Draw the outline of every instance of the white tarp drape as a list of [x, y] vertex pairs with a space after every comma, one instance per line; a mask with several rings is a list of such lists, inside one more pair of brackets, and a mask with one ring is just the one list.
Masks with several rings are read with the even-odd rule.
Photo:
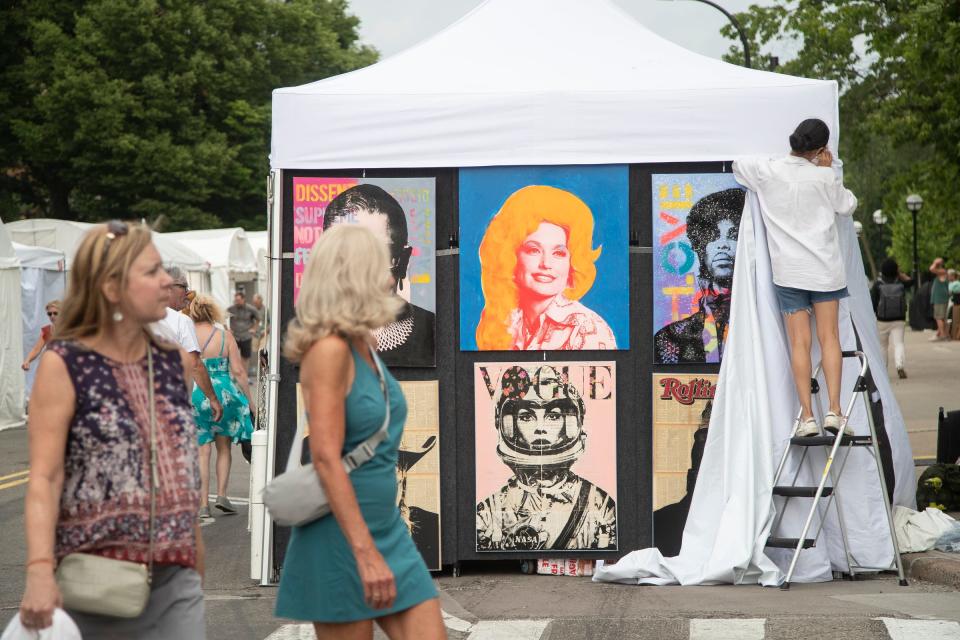
[[[40, 336], [41, 328], [50, 323], [45, 307], [49, 302], [63, 298], [66, 285], [65, 256], [61, 251], [14, 243], [14, 248], [21, 263], [21, 288], [22, 340], [24, 359]], [[29, 398], [39, 359], [36, 359], [25, 374], [25, 395]]]
[[[731, 335], [724, 355], [706, 444], [679, 555], [664, 559], [656, 548], [631, 552], [617, 563], [598, 568], [593, 580], [641, 584], [778, 584], [789, 560], [789, 551], [763, 549], [775, 514], [771, 494], [774, 474], [799, 407], [789, 364], [789, 349], [773, 287], [765, 230], [755, 194], [750, 194], [741, 224], [733, 288]], [[865, 449], [855, 449], [845, 469], [839, 487], [852, 552], [861, 566], [890, 566], [893, 556], [876, 468]], [[851, 297], [841, 302], [840, 314], [841, 344], [846, 351], [856, 348], [854, 325], [869, 362], [882, 363], [874, 316], [864, 271], [851, 218], [838, 218]], [[912, 507], [915, 487], [912, 455], [903, 420], [881, 363], [874, 372], [892, 450], [896, 481], [894, 503]], [[828, 517], [819, 545], [802, 553], [793, 581], [804, 582], [831, 580], [831, 569], [847, 570], [835, 517]], [[805, 500], [794, 500], [784, 517], [780, 535], [799, 537]], [[858, 368], [852, 360], [844, 360], [842, 402], [846, 408]], [[809, 457], [797, 484], [814, 484], [824, 458]], [[858, 402], [850, 420], [857, 434], [869, 433], [864, 409]], [[815, 348], [812, 362], [820, 361]], [[785, 477], [792, 477], [789, 465]]]
[[0, 307], [0, 430], [23, 425], [25, 420], [24, 411], [24, 376], [20, 365], [23, 359], [22, 346], [22, 324], [20, 306], [20, 264], [6, 230], [4, 223], [0, 220], [0, 300], [5, 301]]

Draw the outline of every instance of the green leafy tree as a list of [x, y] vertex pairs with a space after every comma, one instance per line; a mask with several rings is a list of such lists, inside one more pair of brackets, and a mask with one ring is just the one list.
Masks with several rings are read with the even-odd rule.
[[110, 217], [140, 217], [162, 222], [166, 230], [235, 225], [261, 229], [265, 224], [264, 194], [270, 131], [271, 91], [276, 87], [305, 83], [364, 66], [376, 61], [376, 51], [358, 44], [358, 19], [347, 14], [346, 0], [206, 0], [100, 0], [81, 2], [58, 0], [20, 0], [0, 8], [0, 33], [7, 44], [0, 55], [0, 155], [4, 164], [0, 184], [0, 213], [97, 221]]
[[[797, 54], [776, 69], [782, 73], [837, 81], [840, 88], [841, 143], [839, 152], [845, 163], [845, 180], [861, 200], [856, 216], [861, 222], [876, 261], [893, 254], [905, 271], [912, 267], [912, 217], [905, 207], [905, 196], [913, 192], [921, 194], [926, 202], [918, 221], [918, 245], [922, 272], [936, 256], [944, 256], [954, 265], [960, 263], [960, 207], [956, 195], [960, 165], [960, 4], [954, 0], [790, 0], [771, 7], [751, 6], [748, 11], [737, 15], [748, 36], [753, 51], [768, 52], [773, 41], [788, 42]], [[735, 32], [728, 26], [721, 32], [736, 43], [725, 58], [734, 64], [743, 59]], [[887, 214], [889, 230], [873, 224], [871, 213], [880, 207]], [[769, 61], [768, 53], [759, 56]]]

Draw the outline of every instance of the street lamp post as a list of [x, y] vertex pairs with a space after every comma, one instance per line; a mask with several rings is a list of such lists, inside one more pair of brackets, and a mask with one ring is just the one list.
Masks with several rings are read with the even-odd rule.
[[723, 13], [735, 28], [741, 41], [744, 51], [744, 63], [746, 68], [751, 68], [751, 62], [749, 45], [748, 40], [744, 31], [739, 23], [731, 13], [718, 4], [710, 0], [693, 0], [713, 7]]
[[912, 214], [913, 232], [913, 273], [914, 281], [919, 286], [919, 266], [918, 249], [917, 226], [917, 215], [923, 205], [923, 200], [921, 196], [917, 194], [909, 194], [906, 199], [906, 205], [908, 209]]

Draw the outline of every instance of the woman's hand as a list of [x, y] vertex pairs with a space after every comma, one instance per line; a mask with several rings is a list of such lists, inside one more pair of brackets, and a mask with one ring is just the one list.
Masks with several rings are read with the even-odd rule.
[[386, 609], [392, 606], [396, 597], [396, 588], [393, 574], [380, 553], [375, 547], [371, 546], [369, 550], [355, 553], [359, 575], [363, 586], [366, 603], [373, 609]]
[[818, 165], [822, 167], [831, 167], [833, 163], [833, 157], [832, 153], [829, 148], [824, 147], [819, 153], [817, 158], [819, 158]]
[[62, 605], [62, 598], [54, 577], [52, 565], [48, 565], [44, 563], [27, 568], [26, 585], [20, 608], [20, 617], [22, 625], [29, 629], [44, 629], [52, 626], [54, 610]]

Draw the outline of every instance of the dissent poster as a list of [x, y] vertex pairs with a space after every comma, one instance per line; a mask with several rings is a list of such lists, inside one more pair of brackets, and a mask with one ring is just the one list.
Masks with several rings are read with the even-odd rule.
[[314, 244], [325, 228], [342, 223], [363, 224], [384, 240], [390, 253], [396, 293], [408, 303], [398, 319], [377, 332], [378, 351], [388, 366], [435, 367], [435, 312], [436, 306], [435, 251], [436, 245], [435, 178], [361, 178], [293, 177], [294, 265], [294, 301], [298, 299], [306, 264]]
[[441, 568], [440, 488], [438, 381], [407, 381], [400, 384], [407, 402], [408, 413], [398, 455], [397, 476], [397, 501], [402, 516], [429, 570], [438, 572]]
[[460, 266], [460, 331], [462, 351], [553, 350], [604, 350], [629, 348], [628, 169], [626, 165], [462, 168], [459, 174]]
[[655, 374], [653, 378], [653, 462], [654, 544], [666, 558], [679, 553], [684, 528], [706, 441], [718, 375], [713, 374]]
[[474, 368], [476, 469], [476, 547], [478, 552], [519, 552], [560, 550], [617, 550], [616, 399], [616, 364], [610, 361], [591, 362], [477, 363]]
[[654, 360], [660, 364], [700, 363], [720, 363], [728, 334], [731, 290], [740, 220], [746, 195], [730, 173], [700, 173], [696, 174], [653, 174], [652, 179], [652, 197], [654, 252], [653, 262]]

